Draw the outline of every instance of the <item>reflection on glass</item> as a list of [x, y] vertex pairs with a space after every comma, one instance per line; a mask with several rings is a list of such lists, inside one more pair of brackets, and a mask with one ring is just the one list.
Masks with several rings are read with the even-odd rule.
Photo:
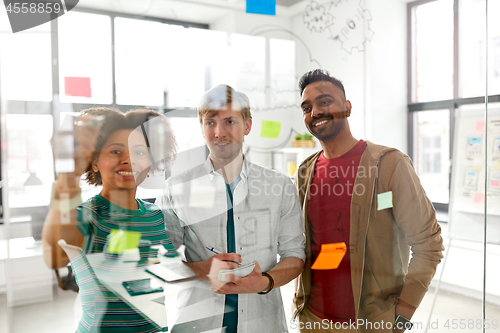
[[111, 34], [111, 22], [109, 16], [81, 13], [72, 11], [58, 18], [59, 71], [60, 101], [66, 103], [87, 103], [112, 104], [112, 97]]
[[415, 114], [416, 124], [415, 139], [415, 166], [423, 186], [428, 196], [432, 202], [444, 203], [448, 203], [449, 199], [449, 109], [448, 110], [432, 111], [419, 112]]
[[453, 0], [441, 0], [418, 6], [415, 15], [416, 50], [415, 59], [415, 70], [414, 75], [416, 79], [416, 87], [411, 100], [421, 102], [435, 100], [444, 100], [453, 98]]
[[488, 95], [500, 94], [500, 21], [496, 19], [496, 15], [500, 12], [500, 1], [489, 1], [488, 4], [489, 19], [488, 24], [488, 60], [486, 60], [486, 29], [484, 24], [477, 24], [480, 22], [485, 22], [486, 0], [462, 0], [460, 22], [460, 74], [461, 97], [485, 96], [486, 78], [486, 67], [488, 71]]
[[50, 196], [52, 184], [54, 180], [54, 172], [52, 152], [50, 141], [52, 134], [53, 119], [51, 115], [17, 115], [9, 114], [5, 116], [8, 129], [7, 134], [8, 153], [7, 154], [8, 164], [9, 207], [12, 208], [42, 206], [47, 206], [50, 201]]

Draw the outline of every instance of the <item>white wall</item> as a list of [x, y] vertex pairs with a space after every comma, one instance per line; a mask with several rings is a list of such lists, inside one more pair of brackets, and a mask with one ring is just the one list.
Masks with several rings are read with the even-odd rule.
[[[332, 39], [337, 30], [335, 22], [329, 30], [321, 32], [309, 30], [304, 22], [303, 12], [293, 18], [293, 32], [304, 41], [304, 44], [297, 43], [297, 74], [301, 75], [307, 71], [320, 67], [326, 69], [344, 83], [347, 97], [354, 107], [350, 120], [351, 131], [357, 139], [367, 139], [376, 143], [392, 146], [407, 152], [406, 63], [406, 4], [398, 0], [378, 0], [366, 2], [365, 8], [371, 13], [371, 20], [364, 21], [373, 32], [372, 41], [365, 41], [365, 51], [360, 51], [356, 48], [352, 49], [350, 54], [343, 49], [340, 41]], [[347, 7], [341, 7], [340, 3], [338, 7], [332, 6], [328, 12], [339, 18], [346, 15]], [[329, 2], [324, 2], [326, 9], [330, 7]], [[297, 127], [302, 120], [296, 117]], [[359, 40], [364, 40], [367, 36], [366, 30], [363, 37]]]

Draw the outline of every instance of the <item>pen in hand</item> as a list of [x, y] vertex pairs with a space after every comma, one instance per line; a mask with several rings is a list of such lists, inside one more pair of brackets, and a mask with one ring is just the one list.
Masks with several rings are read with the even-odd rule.
[[[216, 254], [220, 254], [220, 252], [216, 250], [212, 247], [206, 246], [206, 249]], [[233, 261], [228, 261], [234, 263], [238, 265], [241, 265], [241, 263]]]

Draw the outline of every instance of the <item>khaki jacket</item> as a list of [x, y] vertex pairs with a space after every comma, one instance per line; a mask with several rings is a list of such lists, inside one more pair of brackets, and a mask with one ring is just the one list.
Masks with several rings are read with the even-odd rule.
[[[395, 318], [395, 305], [398, 299], [403, 300], [414, 307], [418, 307], [426, 292], [442, 256], [443, 247], [440, 227], [436, 220], [434, 208], [425, 193], [415, 172], [409, 157], [396, 149], [377, 145], [367, 142], [367, 147], [360, 160], [351, 202], [350, 234], [351, 277], [357, 323], [364, 323], [358, 327], [358, 332], [389, 332], [393, 330], [372, 329], [375, 322], [393, 323]], [[321, 152], [318, 152], [305, 160], [299, 167], [296, 178], [296, 184], [305, 225], [306, 245], [306, 261], [303, 272], [299, 277], [294, 302], [296, 307], [295, 316], [304, 308], [310, 292], [311, 280], [311, 253], [310, 222], [307, 215], [309, 191], [316, 162]], [[386, 192], [392, 192], [392, 207], [384, 208], [384, 199], [391, 195]], [[409, 262], [410, 247], [413, 255]]]

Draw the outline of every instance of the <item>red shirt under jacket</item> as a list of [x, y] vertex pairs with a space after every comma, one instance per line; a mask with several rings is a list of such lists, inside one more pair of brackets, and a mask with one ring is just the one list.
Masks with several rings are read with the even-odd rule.
[[312, 270], [312, 282], [311, 291], [307, 306], [310, 311], [320, 318], [338, 322], [355, 321], [355, 312], [350, 270], [349, 236], [350, 232], [350, 210], [352, 193], [360, 160], [367, 143], [361, 140], [349, 152], [337, 158], [327, 159], [322, 153], [316, 163], [313, 181], [311, 187], [307, 213], [311, 224], [312, 263], [314, 263], [320, 252], [322, 244], [345, 242], [348, 250], [338, 268], [330, 270]]

